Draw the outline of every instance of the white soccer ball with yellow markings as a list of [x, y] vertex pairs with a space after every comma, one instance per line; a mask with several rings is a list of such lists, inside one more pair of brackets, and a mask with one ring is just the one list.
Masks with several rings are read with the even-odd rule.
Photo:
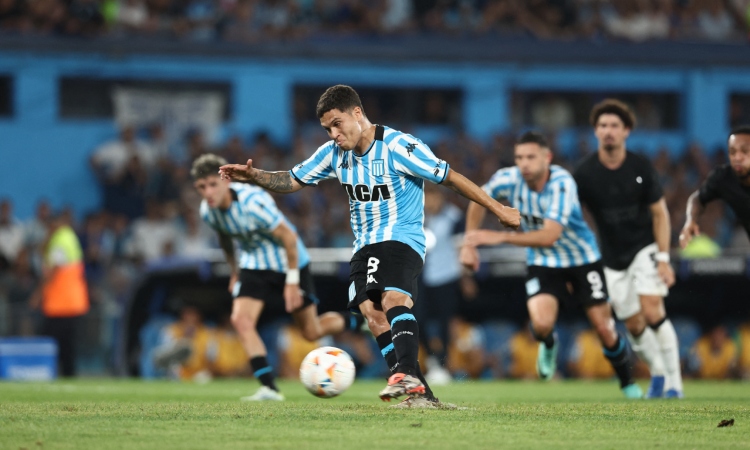
[[330, 398], [339, 395], [348, 389], [355, 379], [356, 371], [352, 358], [344, 351], [335, 347], [328, 346], [318, 348], [310, 352], [304, 359], [300, 368], [300, 379], [303, 384], [313, 395], [323, 398]]

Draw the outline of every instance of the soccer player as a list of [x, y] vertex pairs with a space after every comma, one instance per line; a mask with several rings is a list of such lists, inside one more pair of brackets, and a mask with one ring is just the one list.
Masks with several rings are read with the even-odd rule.
[[582, 204], [590, 210], [597, 225], [604, 263], [604, 272], [613, 308], [617, 317], [625, 323], [633, 349], [648, 366], [651, 373], [651, 383], [646, 398], [682, 397], [682, 384], [677, 336], [664, 308], [664, 299], [674, 281], [674, 272], [669, 262], [670, 223], [667, 208], [657, 174], [649, 160], [626, 149], [625, 142], [635, 124], [635, 116], [627, 105], [617, 100], [607, 99], [596, 105], [591, 113], [591, 123], [599, 143], [598, 151], [587, 156], [580, 162], [573, 175], [578, 185], [578, 194]]
[[552, 155], [545, 138], [537, 132], [527, 132], [518, 139], [515, 148], [515, 166], [498, 170], [483, 188], [493, 198], [507, 200], [521, 211], [523, 233], [486, 230], [479, 230], [485, 211], [477, 204], [470, 204], [467, 213], [466, 236], [461, 252], [461, 261], [468, 268], [477, 271], [479, 264], [477, 246], [507, 243], [527, 247], [527, 306], [535, 338], [540, 342], [537, 360], [537, 374], [544, 380], [551, 380], [555, 374], [558, 345], [554, 330], [560, 303], [569, 306], [581, 305], [603, 344], [604, 353], [618, 376], [623, 394], [628, 398], [641, 398], [643, 394], [639, 386], [632, 380], [632, 358], [625, 341], [616, 331], [605, 285], [600, 253], [593, 233], [584, 221], [578, 198], [576, 183], [566, 170], [556, 165], [551, 165]]
[[[294, 227], [278, 209], [272, 197], [259, 187], [241, 183], [232, 183], [219, 177], [219, 168], [227, 163], [222, 157], [206, 153], [193, 162], [191, 173], [195, 187], [203, 198], [200, 208], [201, 218], [218, 233], [221, 247], [232, 270], [228, 289], [234, 297], [231, 320], [249, 357], [254, 376], [263, 384], [254, 395], [241, 398], [245, 401], [284, 400], [275, 383], [271, 369], [266, 358], [266, 348], [257, 331], [257, 323], [265, 304], [285, 304], [285, 311], [291, 313], [306, 340], [313, 341], [325, 335], [335, 334], [346, 329], [358, 329], [363, 320], [347, 312], [330, 312], [318, 317], [313, 280], [309, 268], [310, 258]], [[235, 253], [234, 241], [239, 245], [239, 261]]]
[[434, 155], [428, 146], [417, 138], [385, 126], [372, 124], [364, 112], [359, 96], [353, 88], [341, 84], [327, 89], [317, 103], [316, 114], [331, 140], [323, 145], [307, 160], [295, 166], [291, 171], [269, 172], [254, 168], [250, 159], [246, 165], [229, 165], [221, 168], [222, 177], [253, 183], [276, 192], [291, 193], [326, 179], [337, 178], [349, 198], [352, 229], [355, 235], [354, 252], [350, 265], [349, 307], [360, 311], [365, 317], [393, 374], [379, 395], [385, 401], [405, 395], [434, 399], [419, 372], [418, 359], [418, 325], [411, 309], [417, 296], [417, 283], [425, 255], [424, 212], [424, 180], [444, 185], [489, 209], [507, 226], [518, 227], [520, 220], [518, 211], [504, 206], [493, 200], [475, 184], [449, 168], [447, 163]]
[[704, 210], [706, 204], [716, 199], [723, 199], [730, 206], [750, 238], [750, 126], [745, 125], [731, 131], [728, 140], [729, 165], [723, 165], [714, 169], [696, 192], [691, 195], [687, 203], [686, 222], [680, 235], [680, 244], [683, 249], [700, 231], [697, 221]]
[[617, 100], [607, 99], [596, 105], [591, 112], [590, 121], [598, 141], [598, 151], [584, 158], [574, 172], [581, 203], [591, 211], [598, 229], [602, 249], [606, 280], [614, 311], [619, 319], [624, 321], [634, 350], [649, 367], [652, 377], [647, 398], [682, 397], [682, 380], [680, 371], [679, 350], [676, 333], [666, 314], [664, 298], [675, 281], [669, 253], [671, 232], [669, 215], [658, 176], [649, 160], [626, 149], [626, 140], [636, 121], [635, 116], [627, 105]]

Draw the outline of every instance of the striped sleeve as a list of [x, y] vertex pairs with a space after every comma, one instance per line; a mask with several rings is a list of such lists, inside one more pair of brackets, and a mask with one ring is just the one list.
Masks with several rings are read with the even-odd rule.
[[550, 202], [543, 218], [549, 219], [559, 223], [563, 226], [567, 226], [572, 212], [578, 201], [577, 186], [571, 177], [565, 177], [556, 181], [550, 185]]
[[273, 231], [283, 221], [283, 216], [272, 197], [266, 191], [260, 191], [248, 196], [241, 201], [244, 209], [249, 218], [247, 224], [250, 231], [262, 230]]
[[512, 191], [518, 180], [518, 170], [514, 167], [499, 169], [482, 188], [488, 195], [497, 200], [508, 199], [511, 197]]
[[293, 178], [305, 185], [317, 185], [320, 181], [337, 177], [333, 164], [333, 155], [337, 148], [331, 140], [329, 142], [321, 146], [311, 157], [295, 166], [290, 172]]
[[410, 135], [399, 133], [392, 133], [384, 139], [390, 150], [396, 170], [403, 175], [409, 175], [424, 179], [437, 184], [442, 183], [446, 178], [449, 168], [448, 164], [443, 160], [436, 157], [430, 148], [420, 140]]

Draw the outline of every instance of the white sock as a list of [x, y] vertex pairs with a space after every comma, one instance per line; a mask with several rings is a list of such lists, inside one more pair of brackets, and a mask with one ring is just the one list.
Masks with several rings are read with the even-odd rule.
[[672, 389], [682, 392], [683, 388], [680, 363], [678, 339], [674, 328], [670, 320], [666, 319], [658, 328], [653, 331], [658, 341], [665, 365], [666, 372], [665, 381], [665, 391]]
[[632, 345], [633, 349], [640, 359], [646, 363], [649, 368], [651, 376], [665, 376], [665, 363], [660, 349], [660, 345], [654, 332], [651, 328], [647, 326], [639, 337], [635, 337], [628, 332], [628, 337]]

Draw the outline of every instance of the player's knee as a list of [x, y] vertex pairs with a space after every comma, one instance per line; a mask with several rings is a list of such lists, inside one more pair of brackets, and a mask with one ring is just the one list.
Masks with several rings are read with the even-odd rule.
[[255, 329], [256, 323], [254, 319], [246, 315], [242, 314], [233, 313], [231, 317], [231, 322], [237, 332], [242, 335]]
[[366, 318], [368, 326], [373, 335], [378, 336], [383, 333], [390, 330], [390, 326], [384, 314], [377, 315], [368, 315]]
[[322, 337], [317, 328], [313, 325], [307, 325], [302, 327], [301, 333], [304, 339], [310, 342], [316, 341]]
[[643, 314], [639, 313], [625, 320], [625, 325], [629, 333], [633, 336], [637, 337], [642, 334], [646, 327], [646, 320]]

